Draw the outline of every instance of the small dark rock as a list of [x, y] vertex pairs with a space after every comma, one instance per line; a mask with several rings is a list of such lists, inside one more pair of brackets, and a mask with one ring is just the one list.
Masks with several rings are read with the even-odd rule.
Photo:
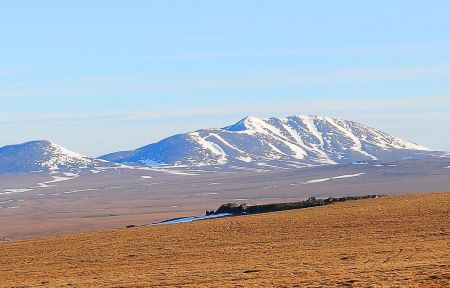
[[250, 273], [257, 273], [262, 271], [263, 270], [256, 269], [253, 269], [244, 271], [242, 272], [247, 274]]

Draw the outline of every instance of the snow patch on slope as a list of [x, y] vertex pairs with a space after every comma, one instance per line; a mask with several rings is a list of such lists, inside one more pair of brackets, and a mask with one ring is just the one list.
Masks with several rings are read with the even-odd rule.
[[204, 129], [189, 133], [176, 135], [165, 139], [157, 143], [148, 145], [135, 150], [114, 153], [103, 156], [102, 159], [120, 163], [163, 163], [170, 166], [189, 166], [226, 165], [233, 167], [239, 166], [249, 168], [256, 163], [277, 162], [272, 164], [279, 166], [297, 165], [297, 167], [315, 165], [350, 163], [357, 161], [370, 161], [378, 159], [382, 161], [388, 161], [405, 157], [417, 157], [420, 153], [427, 152], [427, 148], [387, 134], [355, 122], [325, 117], [300, 115], [283, 118], [268, 118], [246, 117], [235, 124], [221, 129]]
[[0, 148], [0, 173], [11, 173], [20, 172], [27, 173], [37, 171], [51, 171], [56, 172], [61, 171], [78, 170], [90, 167], [96, 167], [111, 166], [115, 164], [101, 160], [89, 158], [69, 150], [49, 141], [43, 140], [33, 141], [20, 144], [4, 146]]
[[333, 177], [316, 179], [310, 180], [303, 183], [305, 184], [311, 184], [324, 182], [328, 181], [333, 180], [343, 179], [356, 177], [364, 175], [366, 173], [359, 173], [355, 174], [350, 174], [337, 176]]
[[232, 214], [226, 213], [220, 213], [218, 214], [206, 215], [200, 216], [196, 216], [186, 217], [174, 219], [169, 220], [153, 224], [154, 225], [164, 225], [173, 224], [186, 223], [195, 221], [211, 219], [220, 218], [231, 216], [232, 216]]

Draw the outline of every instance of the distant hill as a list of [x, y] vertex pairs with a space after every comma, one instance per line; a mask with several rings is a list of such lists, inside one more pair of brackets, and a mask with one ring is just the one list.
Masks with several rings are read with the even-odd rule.
[[193, 132], [172, 136], [158, 142], [134, 150], [113, 153], [100, 157], [100, 159], [120, 163], [131, 163], [149, 165], [165, 164], [170, 165], [192, 165], [196, 166], [215, 165], [231, 165], [244, 166], [248, 164], [276, 162], [304, 164], [328, 164], [349, 163], [355, 161], [387, 160], [400, 159], [406, 157], [422, 157], [428, 154], [430, 150], [423, 146], [396, 137], [356, 122], [325, 117], [315, 116], [292, 116], [285, 118], [265, 118], [247, 117], [233, 125], [219, 129], [204, 129]]
[[45, 171], [67, 170], [94, 167], [107, 166], [111, 166], [112, 164], [105, 161], [86, 157], [66, 149], [54, 143], [44, 140], [33, 141], [15, 145], [9, 145], [0, 148], [0, 173], [8, 173], [27, 172], [44, 170]]

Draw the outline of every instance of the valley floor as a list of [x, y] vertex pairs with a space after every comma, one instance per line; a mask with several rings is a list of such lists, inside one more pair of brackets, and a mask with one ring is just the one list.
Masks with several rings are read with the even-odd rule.
[[322, 287], [326, 286], [355, 287], [450, 287], [450, 192], [392, 196], [340, 203], [327, 206], [282, 212], [219, 219], [182, 224], [102, 231], [0, 243], [0, 287], [248, 287]]
[[321, 198], [351, 196], [359, 196], [373, 194], [407, 194], [434, 191], [450, 191], [450, 169], [444, 168], [450, 165], [449, 158], [437, 158], [426, 160], [407, 159], [381, 164], [368, 163], [363, 164], [329, 165], [300, 168], [284, 169], [278, 168], [251, 170], [229, 170], [222, 167], [216, 171], [210, 171], [194, 169], [154, 169], [146, 167], [130, 167], [118, 169], [108, 169], [97, 173], [83, 172], [76, 174], [42, 172], [38, 173], [0, 175], [0, 241], [15, 240], [60, 234], [94, 231], [124, 227], [130, 224], [143, 225], [178, 217], [203, 215], [205, 211], [218, 208], [221, 204], [233, 202], [250, 204], [260, 204], [301, 201], [311, 197]]

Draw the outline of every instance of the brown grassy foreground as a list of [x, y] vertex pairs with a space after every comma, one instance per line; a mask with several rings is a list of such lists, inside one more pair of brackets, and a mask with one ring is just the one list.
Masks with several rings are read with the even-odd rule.
[[213, 220], [183, 224], [144, 228], [137, 228], [79, 234], [2, 243], [0, 247], [0, 287], [245, 287], [321, 287], [325, 286], [386, 287], [450, 287], [450, 193], [429, 193], [345, 202], [322, 207]]

